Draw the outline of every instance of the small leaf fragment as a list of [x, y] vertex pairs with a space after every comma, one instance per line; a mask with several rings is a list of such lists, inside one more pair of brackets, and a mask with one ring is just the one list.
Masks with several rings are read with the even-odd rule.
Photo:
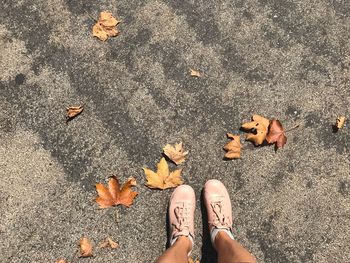
[[190, 69], [190, 76], [195, 77], [202, 77], [202, 73], [199, 72], [199, 71], [192, 69]]
[[345, 126], [344, 125], [346, 119], [345, 116], [341, 116], [336, 119], [336, 123], [335, 125], [337, 129], [341, 129]]
[[92, 256], [92, 252], [93, 248], [91, 243], [89, 239], [84, 237], [82, 239], [81, 238], [79, 243], [80, 247], [80, 256], [78, 257], [90, 257]]
[[230, 133], [227, 133], [227, 137], [232, 140], [230, 141], [224, 146], [224, 150], [226, 150], [225, 158], [229, 159], [233, 159], [240, 158], [241, 156], [241, 148], [242, 148], [239, 135], [234, 135]]
[[103, 243], [101, 243], [99, 247], [101, 248], [105, 248], [109, 247], [113, 249], [115, 249], [119, 247], [119, 244], [111, 239], [109, 236]]
[[266, 137], [268, 130], [269, 124], [269, 120], [261, 116], [257, 115], [253, 115], [252, 117], [252, 121], [251, 122], [243, 123], [241, 126], [242, 128], [251, 132], [246, 135], [246, 139], [253, 142], [256, 146], [261, 145], [264, 141]]
[[135, 198], [139, 193], [132, 191], [131, 187], [136, 185], [136, 180], [131, 176], [124, 185], [120, 188], [118, 180], [116, 176], [112, 176], [108, 183], [108, 188], [100, 183], [96, 183], [96, 189], [99, 196], [94, 200], [99, 204], [100, 208], [106, 208], [117, 205], [123, 205], [127, 207], [131, 206]]
[[59, 259], [54, 263], [67, 263], [69, 262], [63, 259]]
[[144, 171], [146, 176], [147, 180], [146, 186], [150, 188], [161, 189], [163, 190], [168, 188], [172, 188], [177, 186], [183, 184], [183, 179], [182, 181], [181, 175], [182, 169], [179, 169], [174, 171], [170, 173], [168, 165], [165, 159], [163, 157], [157, 165], [157, 171], [156, 173], [153, 171], [147, 168], [143, 168]]
[[272, 119], [270, 123], [269, 130], [269, 131], [266, 137], [266, 141], [270, 144], [271, 143], [276, 143], [277, 148], [281, 148], [282, 147], [286, 144], [287, 140], [286, 134], [284, 130], [280, 121], [276, 119]]
[[172, 161], [177, 165], [183, 163], [185, 160], [185, 158], [188, 153], [188, 151], [184, 151], [183, 144], [182, 142], [178, 143], [177, 143], [173, 146], [169, 144], [166, 145], [163, 149], [165, 155]]
[[189, 257], [188, 259], [188, 263], [199, 263], [201, 262], [197, 259], [193, 260], [193, 259]]
[[71, 106], [66, 109], [67, 113], [67, 121], [72, 119], [79, 115], [83, 110], [84, 109], [83, 106]]
[[100, 13], [100, 16], [96, 24], [93, 26], [92, 31], [93, 35], [103, 41], [107, 41], [108, 37], [113, 37], [118, 35], [119, 33], [118, 29], [115, 27], [120, 23], [110, 12], [104, 11]]

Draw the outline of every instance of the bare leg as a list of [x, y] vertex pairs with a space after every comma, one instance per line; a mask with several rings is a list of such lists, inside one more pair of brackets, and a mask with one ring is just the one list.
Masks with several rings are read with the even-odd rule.
[[173, 245], [166, 250], [159, 258], [156, 263], [188, 263], [188, 254], [191, 250], [192, 244], [189, 238], [185, 236], [180, 236]]
[[254, 256], [253, 256], [244, 248], [236, 241], [232, 239], [224, 232], [220, 231], [216, 236], [215, 241], [215, 245], [218, 255], [218, 263], [256, 263], [256, 260]]

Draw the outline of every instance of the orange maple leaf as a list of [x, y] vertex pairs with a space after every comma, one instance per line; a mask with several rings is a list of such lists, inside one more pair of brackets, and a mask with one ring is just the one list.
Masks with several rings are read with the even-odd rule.
[[266, 137], [266, 141], [269, 143], [276, 143], [277, 148], [281, 148], [282, 147], [286, 144], [287, 140], [286, 133], [282, 126], [281, 122], [280, 121], [276, 119], [272, 119], [270, 123], [269, 130], [269, 131]]
[[116, 176], [112, 176], [108, 183], [108, 188], [103, 185], [104, 184], [98, 183], [96, 185], [96, 189], [98, 193], [99, 197], [96, 198], [96, 202], [99, 204], [100, 208], [106, 208], [117, 205], [123, 205], [128, 207], [132, 204], [134, 199], [139, 193], [132, 191], [131, 187], [136, 185], [136, 181], [133, 177], [129, 178], [127, 182], [123, 185], [121, 189], [118, 180]]

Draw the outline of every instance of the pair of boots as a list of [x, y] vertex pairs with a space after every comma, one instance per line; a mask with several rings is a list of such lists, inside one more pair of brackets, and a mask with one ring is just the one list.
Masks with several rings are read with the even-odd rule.
[[[226, 188], [220, 181], [212, 179], [206, 182], [203, 192], [204, 202], [206, 207], [209, 229], [213, 246], [215, 246], [215, 238], [219, 231], [224, 231], [234, 240], [232, 229], [232, 211], [230, 199]], [[186, 236], [191, 240], [193, 249], [194, 237], [194, 222], [195, 200], [195, 194], [193, 188], [188, 185], [181, 185], [176, 188], [172, 194], [170, 200], [169, 208], [170, 238], [169, 242], [172, 246], [179, 236]]]

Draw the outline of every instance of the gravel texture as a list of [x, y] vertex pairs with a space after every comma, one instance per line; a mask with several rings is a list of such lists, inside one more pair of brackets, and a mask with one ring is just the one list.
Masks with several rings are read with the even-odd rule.
[[[202, 258], [203, 263], [215, 263], [215, 253], [210, 243], [202, 215], [201, 188], [210, 177], [222, 180], [227, 187], [232, 199], [237, 239], [255, 255], [260, 263], [350, 263], [350, 121], [337, 133], [332, 133], [332, 125], [339, 114], [350, 118], [350, 2], [346, 0], [237, 0], [199, 1], [81, 0], [3, 0], [0, 11], [0, 262], [52, 262], [61, 257], [73, 262], [154, 262], [165, 248], [167, 203], [172, 190], [159, 191], [146, 188], [142, 167], [155, 168], [165, 144], [183, 141], [190, 153], [183, 167], [183, 178], [197, 192], [196, 239], [193, 256]], [[239, 126], [254, 113], [279, 118], [286, 128], [300, 123], [301, 127], [289, 133], [285, 148], [276, 152], [272, 146], [256, 147], [245, 141], [241, 160], [223, 161], [225, 132], [241, 133]], [[99, 210], [95, 201], [95, 182], [103, 182], [115, 173], [123, 182], [131, 175], [137, 179], [139, 195], [132, 207]], [[120, 35], [103, 43], [91, 36], [92, 19], [104, 10], [109, 10], [121, 20]], [[96, 249], [94, 258], [76, 259], [77, 241], [87, 235], [96, 245], [109, 236], [120, 243], [120, 248], [113, 250]], [[69, 123], [65, 123], [65, 107], [81, 104], [85, 106], [84, 112]], [[189, 77], [190, 67], [204, 73], [202, 78]]]

